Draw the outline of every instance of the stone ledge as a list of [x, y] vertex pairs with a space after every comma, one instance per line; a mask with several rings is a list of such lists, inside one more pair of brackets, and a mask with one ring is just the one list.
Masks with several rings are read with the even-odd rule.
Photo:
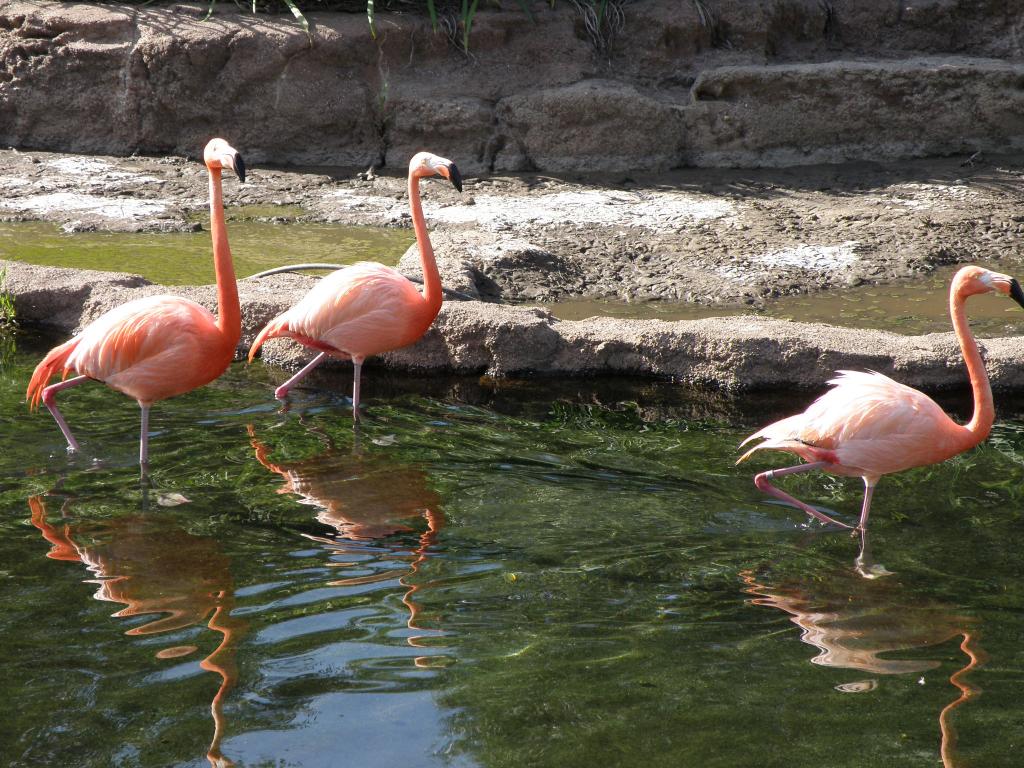
[[[673, 322], [597, 318], [581, 321], [560, 321], [541, 309], [468, 301], [445, 303], [433, 327], [416, 345], [378, 357], [369, 364], [401, 371], [509, 376], [577, 376], [616, 375], [671, 379], [682, 384], [725, 389], [820, 388], [841, 368], [870, 369], [889, 374], [906, 384], [929, 391], [966, 387], [968, 378], [953, 333], [906, 336], [883, 332], [757, 318], [735, 317]], [[167, 291], [136, 276], [27, 265], [16, 261], [0, 261], [0, 268], [7, 268], [7, 289], [13, 296], [20, 321], [69, 333], [125, 300]], [[293, 274], [239, 282], [244, 327], [240, 358], [263, 323], [297, 301], [313, 281]], [[1024, 338], [1001, 338], [982, 341], [994, 389], [1024, 391]], [[264, 361], [289, 368], [297, 368], [313, 356], [291, 341], [275, 340], [264, 346]], [[216, 304], [214, 286], [169, 288], [212, 309]]]

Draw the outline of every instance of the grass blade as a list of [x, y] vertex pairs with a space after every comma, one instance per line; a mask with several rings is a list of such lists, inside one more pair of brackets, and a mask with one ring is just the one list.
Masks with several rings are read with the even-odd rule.
[[6, 288], [6, 267], [0, 267], [0, 331], [6, 326], [12, 326], [16, 324], [16, 313], [13, 298]]
[[283, 0], [290, 10], [292, 14], [301, 25], [310, 41], [312, 43], [312, 37], [308, 20], [293, 0]]
[[469, 53], [469, 38], [472, 26], [473, 19], [477, 10], [479, 0], [472, 0], [472, 4], [467, 7], [469, 0], [463, 0], [462, 6], [463, 8], [462, 20], [464, 29], [463, 34], [463, 51]]
[[427, 7], [429, 16], [431, 21], [432, 29], [435, 33], [438, 31], [438, 19], [435, 0], [427, 0]]
[[375, 10], [374, 5], [374, 0], [367, 0], [367, 17], [370, 29], [371, 37], [376, 40], [376, 31], [374, 21]]
[[531, 23], [536, 23], [536, 20], [529, 5], [528, 0], [517, 0], [517, 3], [521, 9], [527, 16]]

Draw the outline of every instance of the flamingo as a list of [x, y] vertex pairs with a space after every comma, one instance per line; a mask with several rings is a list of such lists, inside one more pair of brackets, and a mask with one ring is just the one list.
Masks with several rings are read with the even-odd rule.
[[[56, 404], [56, 393], [94, 379], [135, 399], [141, 408], [140, 463], [144, 474], [148, 465], [148, 427], [150, 406], [157, 401], [188, 392], [219, 377], [232, 361], [241, 333], [241, 316], [235, 275], [228, 243], [223, 211], [221, 173], [223, 168], [233, 169], [244, 184], [245, 166], [240, 154], [223, 139], [214, 138], [204, 148], [204, 161], [209, 174], [211, 230], [218, 297], [218, 316], [193, 301], [170, 295], [153, 296], [130, 301], [103, 314], [70, 340], [52, 349], [34, 370], [25, 396], [31, 410], [35, 410], [42, 400], [66, 438], [69, 452], [80, 451], [79, 445]], [[49, 379], [60, 372], [64, 381], [47, 387]], [[67, 380], [70, 371], [80, 375]]]
[[352, 360], [354, 369], [353, 394], [353, 420], [359, 420], [361, 366], [367, 357], [406, 346], [418, 340], [432, 324], [442, 305], [440, 278], [420, 204], [419, 179], [437, 174], [449, 180], [458, 191], [462, 191], [461, 175], [453, 162], [427, 152], [419, 152], [409, 161], [408, 190], [413, 223], [422, 264], [424, 290], [422, 294], [410, 280], [394, 269], [375, 262], [360, 262], [326, 275], [295, 305], [269, 322], [255, 338], [248, 355], [250, 363], [262, 344], [269, 338], [287, 337], [319, 352], [309, 363], [275, 390], [275, 399], [284, 400], [291, 389], [329, 356]]
[[1024, 308], [1024, 292], [1016, 279], [975, 266], [965, 266], [956, 273], [950, 286], [950, 310], [953, 326], [967, 366], [973, 394], [975, 412], [967, 425], [956, 424], [929, 396], [876, 372], [842, 371], [828, 383], [834, 387], [817, 399], [804, 412], [772, 423], [744, 440], [741, 446], [760, 437], [764, 441], [744, 453], [737, 464], [762, 448], [795, 454], [809, 463], [758, 473], [754, 480], [757, 489], [794, 506], [823, 523], [831, 523], [851, 528], [778, 489], [770, 481], [777, 477], [816, 470], [839, 476], [862, 477], [865, 487], [860, 520], [854, 531], [866, 531], [874, 487], [883, 475], [943, 461], [974, 447], [988, 437], [994, 420], [993, 396], [981, 355], [966, 318], [965, 300], [972, 295], [994, 292], [1008, 295]]

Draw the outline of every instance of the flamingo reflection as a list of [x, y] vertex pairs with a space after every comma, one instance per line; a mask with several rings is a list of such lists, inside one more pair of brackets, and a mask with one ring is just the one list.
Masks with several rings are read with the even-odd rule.
[[[210, 706], [215, 731], [206, 757], [214, 768], [235, 765], [219, 750], [224, 732], [223, 700], [238, 678], [234, 651], [247, 624], [230, 615], [235, 602], [229, 561], [213, 538], [193, 535], [179, 528], [169, 527], [166, 520], [133, 515], [92, 523], [51, 525], [42, 495], [28, 499], [32, 523], [52, 546], [46, 557], [69, 562], [82, 562], [97, 578], [87, 580], [98, 585], [94, 598], [127, 606], [111, 615], [119, 618], [157, 614], [161, 616], [125, 632], [128, 636], [143, 636], [175, 631], [203, 623], [223, 637], [217, 647], [199, 663], [202, 668], [220, 676], [221, 682]], [[198, 650], [195, 646], [185, 645], [162, 649], [155, 654], [161, 660], [186, 656]], [[60, 511], [66, 515], [67, 500]]]
[[[281, 476], [284, 482], [278, 493], [298, 495], [298, 502], [317, 509], [316, 519], [338, 532], [336, 537], [303, 535], [328, 547], [333, 555], [353, 555], [355, 560], [330, 562], [333, 567], [357, 566], [365, 555], [365, 550], [344, 542], [377, 541], [393, 534], [413, 531], [410, 521], [422, 517], [427, 526], [418, 539], [418, 544], [411, 554], [400, 554], [401, 544], [389, 545], [395, 559], [407, 559], [410, 567], [331, 581], [329, 586], [354, 586], [397, 579], [405, 590], [401, 599], [408, 611], [407, 627], [417, 633], [406, 638], [411, 647], [429, 647], [426, 638], [438, 634], [418, 625], [421, 609], [413, 596], [429, 584], [417, 584], [417, 576], [422, 565], [427, 560], [445, 522], [438, 494], [430, 488], [427, 474], [416, 467], [398, 464], [384, 457], [363, 454], [357, 442], [351, 454], [337, 450], [325, 433], [313, 429], [328, 446], [327, 450], [313, 457], [285, 462], [269, 460], [271, 450], [256, 437], [254, 427], [249, 424], [248, 431], [257, 460], [270, 471]], [[417, 667], [430, 667], [430, 656], [417, 656], [414, 661]]]
[[[819, 650], [812, 663], [843, 669], [853, 669], [876, 675], [918, 674], [941, 666], [939, 661], [923, 659], [886, 659], [883, 654], [941, 645], [957, 637], [967, 662], [949, 677], [959, 696], [943, 708], [938, 717], [941, 736], [940, 755], [945, 768], [957, 767], [957, 736], [949, 717], [953, 711], [981, 693], [981, 689], [968, 680], [969, 673], [982, 663], [984, 656], [978, 644], [974, 618], [954, 613], [945, 605], [920, 603], [914, 596], [901, 595], [894, 582], [859, 578], [885, 571], [872, 563], [866, 531], [862, 536], [862, 549], [857, 561], [857, 574], [836, 574], [832, 578], [817, 580], [793, 579], [777, 586], [750, 570], [741, 572], [745, 593], [755, 596], [750, 603], [783, 610], [801, 630], [801, 640]], [[849, 692], [870, 690], [877, 686], [877, 680], [869, 680], [837, 686], [838, 690]]]

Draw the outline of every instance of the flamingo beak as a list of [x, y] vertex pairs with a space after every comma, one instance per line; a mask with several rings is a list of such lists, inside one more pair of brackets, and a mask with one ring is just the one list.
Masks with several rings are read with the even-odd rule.
[[1024, 307], [1024, 291], [1016, 278], [1011, 278], [1010, 285], [1009, 296], [1021, 306]]
[[451, 182], [458, 192], [462, 193], [462, 178], [460, 172], [454, 163], [450, 163], [446, 166], [441, 166], [440, 170], [441, 174]]
[[246, 181], [246, 161], [243, 160], [241, 155], [236, 152], [229, 155], [225, 155], [223, 160], [221, 161], [221, 165], [225, 165], [239, 175], [239, 180], [244, 184]]

